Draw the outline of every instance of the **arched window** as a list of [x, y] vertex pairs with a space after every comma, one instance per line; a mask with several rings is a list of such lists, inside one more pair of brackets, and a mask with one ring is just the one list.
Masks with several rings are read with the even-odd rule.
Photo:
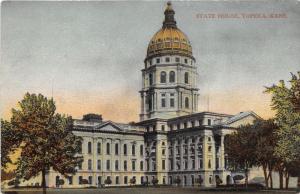
[[149, 75], [149, 85], [151, 86], [153, 83], [153, 76], [151, 72]]
[[101, 154], [101, 143], [99, 141], [97, 144], [97, 153], [100, 154]]
[[175, 73], [176, 72], [172, 71], [169, 73], [169, 82], [171, 83], [175, 82]]
[[160, 82], [162, 83], [166, 83], [166, 72], [162, 71], [160, 75]]
[[88, 154], [91, 154], [92, 152], [92, 143], [90, 142], [88, 142]]
[[126, 155], [127, 155], [127, 144], [124, 144], [123, 147], [123, 154]]
[[189, 108], [189, 100], [187, 96], [185, 99], [185, 108]]
[[189, 76], [188, 72], [185, 72], [184, 76], [184, 80], [187, 85], [189, 82]]
[[109, 155], [110, 153], [110, 143], [107, 143], [106, 146], [106, 154]]
[[132, 154], [134, 157], [135, 153], [135, 145], [133, 143], [132, 148]]

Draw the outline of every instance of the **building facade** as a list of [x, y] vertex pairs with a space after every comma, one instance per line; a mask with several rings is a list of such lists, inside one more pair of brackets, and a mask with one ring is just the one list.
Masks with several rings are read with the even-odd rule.
[[202, 186], [209, 187], [215, 186], [217, 179], [221, 179], [223, 183], [230, 183], [232, 174], [227, 168], [228, 161], [224, 152], [224, 137], [237, 129], [240, 125], [250, 123], [259, 117], [252, 111], [242, 112], [236, 115], [223, 114], [210, 112], [197, 112], [199, 92], [197, 81], [198, 77], [196, 60], [193, 55], [191, 43], [186, 35], [178, 28], [174, 17], [175, 13], [170, 2], [165, 11], [165, 19], [161, 28], [150, 41], [142, 72], [141, 106], [140, 121], [134, 124], [121, 124], [110, 121], [94, 120], [74, 120], [74, 126], [73, 133], [83, 138], [82, 147], [80, 154], [84, 157], [83, 163], [78, 166], [77, 173], [73, 176], [66, 178], [56, 172], [50, 170], [47, 176], [47, 186], [56, 187], [59, 180], [64, 178], [65, 184], [59, 187], [80, 187], [93, 186], [98, 187], [106, 183], [105, 180], [112, 180], [110, 185], [119, 186], [148, 183], [152, 185], [152, 180], [157, 180], [158, 184], [193, 186], [202, 182]]

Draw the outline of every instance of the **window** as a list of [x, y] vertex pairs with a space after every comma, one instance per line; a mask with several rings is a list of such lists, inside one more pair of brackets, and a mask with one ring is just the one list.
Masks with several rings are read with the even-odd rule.
[[187, 96], [185, 99], [185, 108], [189, 108], [189, 100]]
[[184, 76], [184, 80], [185, 84], [188, 84], [189, 82], [189, 76], [188, 72], [185, 72]]
[[195, 160], [192, 160], [192, 169], [195, 169]]
[[208, 119], [208, 124], [210, 127], [211, 123], [211, 119]]
[[79, 146], [78, 153], [80, 153], [81, 155], [82, 151], [82, 142], [79, 142]]
[[160, 63], [160, 58], [156, 58], [156, 63]]
[[165, 125], [162, 125], [161, 128], [162, 131], [165, 131]]
[[119, 163], [117, 159], [115, 162], [115, 170], [118, 171], [119, 169]]
[[123, 147], [123, 151], [124, 155], [127, 155], [127, 144], [124, 144]]
[[99, 141], [97, 144], [97, 153], [100, 154], [101, 154], [101, 143]]
[[184, 128], [187, 128], [187, 122], [184, 122]]
[[149, 75], [149, 84], [150, 86], [153, 85], [153, 76], [151, 72]]
[[92, 170], [92, 160], [90, 158], [88, 161], [88, 170]]
[[73, 177], [71, 176], [68, 177], [69, 185], [72, 185], [73, 183]]
[[92, 143], [90, 142], [88, 142], [88, 154], [91, 154], [92, 152]]
[[143, 156], [143, 150], [144, 152], [143, 148], [143, 145], [140, 145], [140, 155]]
[[101, 160], [97, 160], [97, 170], [101, 170]]
[[128, 184], [128, 177], [126, 176], [124, 176], [124, 184]]
[[165, 149], [162, 149], [162, 155], [165, 155]]
[[132, 161], [132, 171], [135, 171], [136, 169], [135, 165], [135, 161]]
[[178, 57], [176, 57], [175, 60], [176, 62], [180, 62], [180, 58]]
[[160, 74], [160, 83], [166, 83], [166, 72], [164, 71], [163, 70]]
[[165, 170], [165, 160], [162, 160], [162, 170]]
[[140, 161], [140, 170], [143, 171], [143, 161]]
[[192, 127], [195, 127], [195, 123], [196, 122], [192, 121], [191, 122]]
[[149, 171], [150, 167], [149, 160], [146, 160], [147, 171]]
[[168, 57], [166, 57], [165, 60], [166, 62], [170, 62], [170, 58]]
[[124, 164], [124, 171], [127, 171], [127, 161], [125, 159]]
[[110, 153], [110, 143], [107, 143], [106, 146], [106, 154], [109, 155]]
[[166, 107], [166, 99], [165, 96], [166, 98], [165, 94], [161, 94], [161, 107]]
[[118, 184], [119, 184], [119, 176], [116, 176], [116, 178], [115, 183]]
[[188, 59], [185, 58], [184, 61], [187, 65], [188, 62]]
[[203, 160], [201, 159], [199, 159], [199, 168], [202, 169], [203, 167]]
[[208, 152], [211, 152], [212, 148], [212, 146], [208, 146]]
[[174, 108], [175, 106], [175, 102], [174, 98], [170, 98], [170, 107]]
[[89, 184], [92, 184], [92, 176], [89, 176], [88, 178]]
[[115, 144], [115, 155], [118, 155], [119, 153], [119, 148], [118, 144]]
[[208, 168], [211, 168], [211, 160], [209, 158], [208, 164]]
[[135, 153], [135, 145], [133, 143], [132, 148], [132, 154], [134, 157]]
[[82, 184], [83, 177], [81, 176], [79, 176], [78, 180], [79, 184]]
[[170, 71], [169, 76], [169, 81], [170, 83], [174, 83], [175, 81], [175, 72], [174, 71]]
[[106, 163], [106, 169], [109, 170], [110, 170], [110, 160], [107, 160]]
[[102, 183], [102, 176], [98, 176], [98, 185], [101, 185]]
[[177, 124], [177, 128], [179, 131], [180, 127], [180, 124]]

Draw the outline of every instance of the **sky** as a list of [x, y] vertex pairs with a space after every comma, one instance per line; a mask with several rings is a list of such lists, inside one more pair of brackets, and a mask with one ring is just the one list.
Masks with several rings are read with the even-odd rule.
[[[83, 114], [90, 113], [102, 114], [104, 119], [120, 122], [138, 121], [138, 115], [140, 111], [140, 100], [138, 91], [142, 88], [141, 72], [148, 44], [152, 36], [161, 28], [164, 17], [163, 13], [167, 2], [159, 1], [152, 2], [148, 1], [75, 1], [63, 2], [57, 1], [49, 2], [27, 1], [6, 1], [1, 4], [1, 30], [0, 111], [1, 118], [9, 119], [11, 108], [15, 108], [26, 92], [41, 94], [55, 99], [58, 112], [71, 115], [75, 118], [81, 118]], [[200, 90], [199, 111], [211, 111], [223, 113], [234, 114], [244, 111], [252, 110], [264, 118], [272, 117], [275, 113], [270, 108], [270, 95], [263, 93], [265, 86], [270, 86], [282, 79], [289, 80], [291, 71], [295, 73], [300, 70], [300, 1], [213, 1], [209, 2], [203, 1], [172, 1], [178, 27], [188, 36], [193, 48], [193, 53], [197, 63], [199, 77], [198, 86]], [[278, 14], [281, 16], [273, 19], [270, 14]], [[216, 16], [214, 18], [207, 18], [208, 14]], [[256, 18], [248, 18], [252, 14], [256, 14]], [[230, 18], [221, 17], [227, 14]], [[249, 16], [243, 19], [243, 15]], [[268, 17], [263, 18], [262, 14]]]

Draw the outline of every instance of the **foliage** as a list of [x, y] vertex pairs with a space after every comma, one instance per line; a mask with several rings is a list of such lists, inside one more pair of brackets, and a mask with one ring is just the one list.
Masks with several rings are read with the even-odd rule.
[[255, 153], [255, 135], [252, 131], [252, 127], [249, 123], [248, 125], [241, 126], [237, 131], [230, 135], [225, 136], [225, 151], [228, 156], [230, 162], [228, 167], [232, 169], [230, 170], [243, 170], [246, 178], [245, 183], [247, 187], [248, 181], [248, 175], [249, 169], [253, 166], [257, 164], [257, 161], [255, 157], [253, 157], [253, 153]]
[[174, 181], [175, 184], [179, 185], [181, 183], [181, 179], [178, 177], [176, 177], [176, 179]]
[[222, 179], [218, 176], [216, 176], [216, 185], [218, 186], [223, 183]]
[[136, 184], [136, 178], [134, 177], [130, 179], [130, 184]]
[[48, 99], [39, 93], [39, 95], [26, 93], [23, 100], [18, 103], [19, 107], [18, 109], [12, 109], [12, 117], [10, 122], [5, 121], [6, 125], [10, 126], [12, 131], [11, 135], [15, 135], [18, 137], [11, 137], [12, 139], [17, 138], [19, 141], [13, 146], [20, 145], [21, 151], [21, 155], [17, 162], [17, 175], [21, 178], [27, 180], [42, 173], [42, 184], [45, 194], [45, 173], [51, 168], [65, 176], [75, 173], [75, 167], [82, 161], [82, 157], [77, 157], [76, 154], [78, 152], [81, 139], [73, 134], [71, 130], [72, 128], [72, 118], [56, 113], [56, 107], [53, 99]]
[[83, 119], [81, 120], [88, 121], [99, 121], [97, 122], [102, 121], [102, 115], [94, 114], [95, 113], [91, 113], [83, 115]]
[[157, 185], [158, 184], [158, 180], [159, 179], [156, 178], [152, 179], [152, 183], [153, 185]]
[[108, 185], [112, 184], [112, 179], [111, 181], [110, 177], [106, 177], [108, 178], [103, 182]]
[[199, 184], [199, 186], [201, 186], [204, 180], [203, 180], [201, 176], [198, 178], [196, 178], [195, 182]]
[[20, 144], [21, 140], [21, 134], [17, 133], [15, 133], [13, 127], [10, 122], [6, 121], [1, 119], [1, 163], [2, 169], [6, 169], [7, 168], [7, 164], [12, 163], [12, 162], [9, 156], [10, 156], [10, 154], [14, 153]]
[[10, 171], [6, 172], [5, 170], [1, 169], [1, 179], [2, 181], [9, 180], [16, 177], [16, 173], [14, 171]]
[[[275, 155], [282, 160], [281, 166], [286, 172], [286, 178], [291, 173], [294, 175], [298, 174], [298, 179], [300, 176], [300, 169], [300, 165], [294, 165], [300, 163], [300, 99], [300, 71], [297, 75], [292, 74], [290, 82], [290, 87], [281, 79], [278, 84], [266, 88], [266, 92], [272, 94], [272, 109], [276, 111], [275, 120], [279, 128], [280, 129], [276, 132], [278, 139], [275, 149]], [[282, 180], [280, 185], [282, 188]], [[291, 168], [292, 165], [295, 168]]]
[[86, 179], [81, 179], [80, 184], [89, 184], [89, 181]]

